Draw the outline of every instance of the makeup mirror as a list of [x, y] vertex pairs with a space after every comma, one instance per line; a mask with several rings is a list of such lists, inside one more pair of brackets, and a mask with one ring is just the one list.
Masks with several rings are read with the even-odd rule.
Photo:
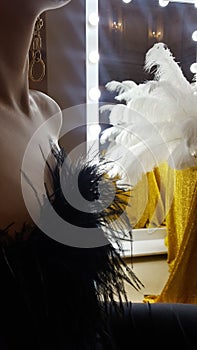
[[[108, 91], [105, 86], [109, 82], [115, 80], [121, 82], [125, 80], [131, 80], [138, 84], [142, 83], [153, 78], [151, 74], [147, 74], [144, 69], [145, 56], [147, 51], [157, 42], [162, 42], [166, 44], [179, 64], [185, 76], [190, 83], [193, 80], [196, 67], [196, 41], [195, 32], [197, 29], [197, 9], [195, 6], [195, 1], [185, 1], [133, 0], [110, 0], [104, 3], [100, 0], [99, 5], [99, 85], [101, 93], [100, 103], [119, 103], [114, 98], [114, 93]], [[162, 227], [156, 227], [151, 229], [144, 227], [133, 229], [133, 256], [139, 256], [161, 254], [167, 254], [167, 249], [165, 243], [166, 229], [164, 224]], [[103, 117], [102, 123], [109, 123], [108, 117]], [[129, 251], [129, 245], [125, 242], [125, 252]]]

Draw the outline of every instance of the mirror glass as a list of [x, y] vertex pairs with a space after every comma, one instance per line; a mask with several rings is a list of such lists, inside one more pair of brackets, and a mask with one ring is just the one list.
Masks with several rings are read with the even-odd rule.
[[[160, 5], [158, 0], [134, 0], [128, 3], [118, 0], [109, 0], [106, 2], [99, 0], [99, 52], [100, 56], [99, 65], [99, 85], [101, 93], [100, 103], [119, 103], [114, 98], [117, 93], [109, 92], [106, 88], [107, 83], [114, 80], [121, 82], [127, 80], [131, 80], [138, 84], [144, 83], [145, 81], [153, 79], [154, 75], [145, 71], [144, 67], [146, 52], [156, 43], [162, 42], [166, 44], [181, 68], [184, 75], [189, 82], [193, 82], [194, 76], [190, 69], [191, 65], [196, 62], [196, 43], [192, 34], [197, 28], [197, 9], [191, 1], [182, 3], [174, 1], [163, 7]], [[134, 255], [165, 254], [167, 251], [164, 242], [166, 233], [165, 224], [161, 227], [157, 227], [149, 229], [143, 226], [133, 230], [134, 248]], [[101, 123], [103, 130], [109, 127], [109, 120], [108, 115], [102, 114], [101, 119]], [[106, 146], [101, 145], [101, 151]], [[145, 196], [142, 191], [139, 196]]]
[[189, 3], [171, 2], [165, 7], [161, 7], [158, 0], [134, 0], [129, 3], [125, 3], [121, 0], [110, 0], [105, 3], [99, 0], [99, 39], [100, 64], [99, 69], [99, 83], [102, 94], [100, 102], [108, 102], [114, 97], [105, 90], [105, 84], [112, 80], [116, 80], [120, 81], [127, 80], [132, 80], [138, 83], [142, 83], [147, 79], [151, 79], [151, 76], [146, 74], [144, 70], [145, 53], [157, 42], [162, 42], [166, 44], [174, 56], [177, 62], [179, 62], [184, 74], [189, 81], [192, 81], [193, 75], [190, 70], [190, 65], [196, 61], [196, 43], [192, 38], [192, 34], [197, 28], [197, 8], [195, 8], [194, 3]]

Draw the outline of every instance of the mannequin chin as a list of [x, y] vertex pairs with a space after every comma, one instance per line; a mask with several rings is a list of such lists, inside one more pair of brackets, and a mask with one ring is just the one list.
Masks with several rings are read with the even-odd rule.
[[63, 7], [72, 1], [73, 0], [36, 0], [33, 5], [35, 9], [36, 7], [36, 2], [38, 2], [38, 8], [40, 12], [45, 12], [45, 11], [57, 9]]
[[52, 8], [58, 8], [66, 5], [70, 2], [72, 1], [70, 0], [51, 0], [50, 3]]

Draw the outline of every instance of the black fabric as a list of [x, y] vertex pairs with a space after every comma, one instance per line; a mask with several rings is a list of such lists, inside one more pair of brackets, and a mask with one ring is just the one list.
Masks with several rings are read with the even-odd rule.
[[[36, 238], [36, 231], [28, 241], [15, 244], [1, 250], [0, 261], [0, 267], [1, 285], [0, 292], [1, 308], [0, 310], [1, 334], [5, 337], [4, 342], [8, 344], [8, 348], [13, 349], [64, 349], [65, 345], [69, 349], [94, 349], [97, 333], [102, 334], [101, 323], [104, 330], [106, 328], [105, 319], [101, 320], [102, 317], [100, 307], [95, 290], [94, 279], [96, 282], [96, 272], [102, 270], [102, 264], [106, 264], [101, 259], [101, 266], [98, 266], [99, 259], [95, 256], [99, 254], [106, 255], [95, 250], [94, 260], [92, 256], [93, 252], [67, 247], [56, 242], [41, 234]], [[88, 264], [92, 265], [87, 268]]]
[[146, 303], [132, 303], [124, 306], [124, 316], [118, 316], [111, 307], [111, 315], [110, 322], [111, 336], [113, 340], [113, 350], [132, 349], [135, 343], [137, 348], [141, 349], [145, 348], [154, 350], [162, 348], [169, 349], [178, 349], [197, 350], [197, 305], [187, 304], [157, 303], [152, 304]]
[[[51, 239], [35, 227], [28, 239], [15, 240], [7, 245], [2, 245], [0, 251], [0, 273], [1, 279], [0, 298], [1, 302], [0, 315], [0, 326], [1, 340], [10, 350], [21, 349], [45, 349], [92, 350], [96, 349], [100, 341], [100, 346], [105, 345], [106, 349], [112, 349], [111, 338], [108, 324], [109, 318], [108, 302], [109, 300], [118, 314], [123, 313], [123, 300], [127, 299], [124, 287], [124, 280], [133, 283], [132, 274], [129, 278], [129, 270], [125, 273], [123, 268], [124, 262], [111, 244], [101, 247], [86, 249], [76, 248], [63, 245]], [[119, 303], [115, 303], [115, 297], [119, 299]]]
[[[84, 347], [83, 341], [83, 337], [76, 342], [75, 338], [77, 334], [73, 335], [74, 339], [71, 344], [69, 340], [70, 336], [67, 332], [69, 331], [65, 322], [64, 339], [61, 335], [59, 340], [55, 339], [49, 332], [55, 333], [55, 321], [51, 329], [47, 329], [43, 323], [40, 327], [32, 327], [32, 321], [24, 315], [18, 299], [18, 303], [10, 304], [11, 313], [9, 316], [9, 309], [7, 309], [7, 318], [1, 318], [0, 345], [2, 350], [9, 350], [26, 349], [31, 350], [50, 349], [79, 350], [84, 349], [105, 350], [109, 349], [116, 350], [130, 349], [138, 347], [140, 349], [146, 348], [148, 349], [169, 348], [193, 350], [197, 350], [197, 305], [187, 304], [156, 304], [131, 303], [130, 305], [124, 304], [124, 314], [118, 315], [113, 306], [109, 305], [111, 312], [108, 327], [109, 325], [110, 342], [106, 340], [106, 344], [102, 344], [95, 336], [95, 345]], [[42, 337], [42, 344], [38, 343], [38, 336], [37, 332], [41, 333]], [[81, 324], [82, 330], [85, 325]], [[2, 315], [2, 307], [1, 309], [1, 317]]]

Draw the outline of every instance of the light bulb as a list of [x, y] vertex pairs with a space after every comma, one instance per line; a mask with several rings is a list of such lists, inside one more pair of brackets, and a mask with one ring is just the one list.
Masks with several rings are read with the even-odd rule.
[[95, 51], [91, 51], [89, 54], [89, 61], [92, 63], [97, 63], [99, 60], [99, 54], [97, 50], [93, 50]]
[[89, 92], [89, 98], [93, 101], [98, 101], [100, 97], [101, 93], [99, 89], [96, 87], [94, 87], [90, 89]]
[[192, 33], [192, 37], [193, 41], [197, 41], [197, 30], [196, 30]]
[[121, 0], [125, 3], [129, 3], [133, 0]]
[[100, 135], [101, 128], [99, 124], [95, 124], [93, 125], [89, 125], [88, 128], [89, 140], [97, 140], [98, 138], [99, 133]]
[[193, 74], [196, 74], [197, 72], [197, 63], [196, 62], [192, 64], [191, 63], [190, 70]]
[[169, 1], [167, 0], [159, 0], [159, 5], [162, 7], [166, 7], [169, 3]]
[[99, 21], [99, 17], [98, 17], [97, 13], [92, 12], [89, 16], [89, 24], [93, 25], [91, 26], [96, 26], [97, 25]]

